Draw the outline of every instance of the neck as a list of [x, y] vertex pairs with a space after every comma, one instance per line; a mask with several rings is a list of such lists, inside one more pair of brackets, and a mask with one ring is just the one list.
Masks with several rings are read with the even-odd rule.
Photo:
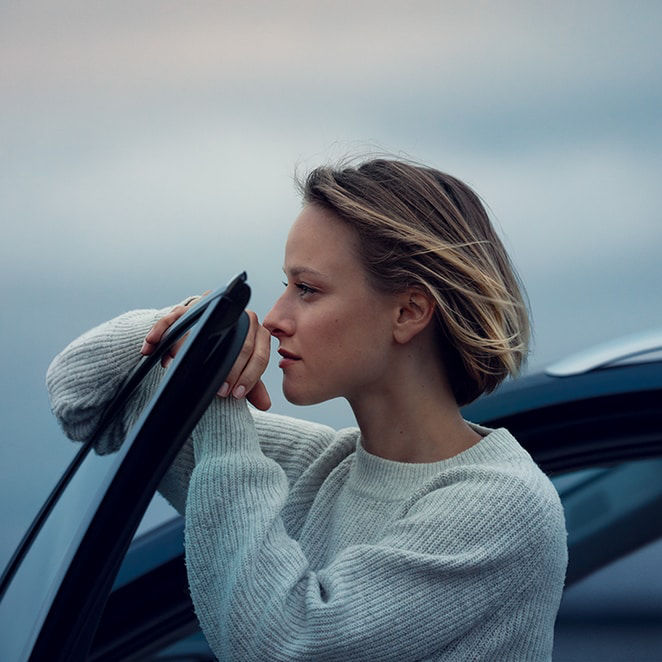
[[403, 355], [403, 360], [395, 360], [390, 366], [388, 379], [381, 380], [379, 384], [349, 400], [362, 435], [362, 443], [366, 451], [389, 460], [414, 463], [431, 462], [447, 459], [467, 449], [479, 441], [481, 437], [465, 423], [442, 371], [436, 362], [430, 360], [428, 352], [418, 360], [410, 354]]

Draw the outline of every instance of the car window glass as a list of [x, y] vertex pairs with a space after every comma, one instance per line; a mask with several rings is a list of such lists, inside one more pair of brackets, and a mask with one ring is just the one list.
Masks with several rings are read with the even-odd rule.
[[662, 660], [662, 539], [659, 539], [598, 570], [565, 590], [555, 626], [554, 660], [600, 660], [604, 662], [627, 660]]
[[620, 618], [649, 620], [654, 616], [662, 627], [662, 539], [657, 539], [625, 556], [617, 559], [566, 589], [562, 603], [562, 617], [567, 618]]
[[30, 448], [30, 443], [35, 444], [34, 439], [27, 442], [23, 439], [24, 432], [5, 430], [2, 447], [4, 472], [0, 484], [0, 501], [3, 505], [2, 514], [3, 533], [0, 537], [0, 569], [5, 567], [39, 510], [67, 467], [80, 449], [80, 445], [65, 438], [48, 409], [44, 407], [46, 414], [35, 407], [28, 424], [41, 427], [37, 437], [39, 441], [38, 452]]
[[558, 475], [552, 478], [552, 482], [562, 498], [571, 491], [576, 488], [580, 487], [590, 481], [595, 477], [607, 472], [610, 469], [604, 468], [589, 468], [581, 470]]
[[552, 480], [559, 493], [565, 509], [566, 523], [570, 542], [587, 535], [598, 526], [605, 527], [611, 523], [615, 526], [625, 520], [634, 529], [646, 530], [654, 526], [660, 519], [647, 517], [647, 506], [662, 500], [662, 481], [658, 480], [662, 472], [662, 457], [621, 463], [615, 466], [589, 468], [554, 477]]
[[134, 540], [142, 535], [175, 518], [180, 517], [177, 512], [160, 493], [156, 492], [151, 501], [138, 527], [134, 536]]
[[[118, 466], [124, 459], [124, 448], [115, 454], [103, 455], [87, 452], [78, 445], [73, 445], [78, 452], [77, 456], [81, 461], [77, 471], [73, 475], [65, 491], [55, 504], [49, 516], [39, 530], [39, 534], [22, 559], [19, 570], [8, 587], [0, 604], [0, 610], [11, 609], [11, 618], [18, 623], [34, 623], [36, 633], [46, 614], [38, 609], [52, 597], [62, 578], [62, 569], [75, 551], [79, 540], [86, 531], [94, 514], [96, 503]], [[16, 628], [16, 639], [13, 632], [7, 633], [3, 642], [5, 652], [25, 646], [21, 628]], [[10, 623], [10, 616], [2, 612], [0, 620]], [[20, 659], [21, 655], [9, 655], [8, 659]]]
[[167, 660], [170, 662], [189, 662], [193, 660], [201, 662], [212, 661], [216, 660], [201, 631], [199, 631], [191, 635], [185, 637], [154, 654], [151, 659], [156, 660]]
[[[662, 459], [653, 458], [623, 463], [610, 467], [596, 467], [556, 476], [552, 479], [565, 505], [571, 564], [575, 548], [583, 563], [590, 561], [590, 557], [605, 559], [604, 565], [567, 587], [564, 593], [555, 628], [554, 660], [585, 659], [615, 660], [634, 659], [660, 659], [662, 645], [662, 529], [659, 516], [662, 491]], [[603, 533], [593, 539], [585, 535], [600, 529]], [[626, 546], [630, 551], [622, 556], [618, 552]]]

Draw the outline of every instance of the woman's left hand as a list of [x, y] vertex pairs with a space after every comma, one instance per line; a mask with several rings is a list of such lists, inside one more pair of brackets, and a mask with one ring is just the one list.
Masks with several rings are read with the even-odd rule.
[[[270, 352], [270, 332], [259, 323], [257, 316], [254, 312], [247, 310], [250, 324], [244, 344], [233, 366], [217, 394], [221, 397], [231, 396], [238, 398], [246, 397], [257, 409], [266, 410], [271, 407], [270, 397], [261, 377], [268, 364]], [[184, 305], [176, 306], [156, 323], [146, 336], [141, 352], [146, 355], [151, 353], [169, 327], [202, 297], [198, 297]], [[161, 360], [164, 367], [176, 356], [187, 336], [183, 336]]]

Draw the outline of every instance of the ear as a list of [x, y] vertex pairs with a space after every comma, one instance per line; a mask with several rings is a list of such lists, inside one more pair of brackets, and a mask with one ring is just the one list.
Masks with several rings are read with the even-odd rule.
[[393, 331], [395, 341], [401, 344], [405, 344], [426, 328], [434, 315], [435, 305], [434, 299], [426, 292], [418, 288], [410, 288], [398, 296], [398, 309]]

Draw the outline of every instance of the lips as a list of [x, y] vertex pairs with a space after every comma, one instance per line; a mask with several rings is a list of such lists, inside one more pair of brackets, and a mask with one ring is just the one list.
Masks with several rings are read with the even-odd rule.
[[283, 349], [279, 349], [278, 352], [282, 357], [279, 363], [279, 368], [284, 369], [302, 359], [296, 355]]

